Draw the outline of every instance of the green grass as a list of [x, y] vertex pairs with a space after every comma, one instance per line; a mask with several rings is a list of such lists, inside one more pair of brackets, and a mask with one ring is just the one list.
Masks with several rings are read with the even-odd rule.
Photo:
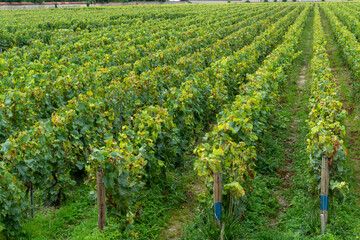
[[[288, 165], [289, 171], [295, 174], [287, 184], [288, 186], [281, 185], [275, 189], [279, 195], [285, 197], [287, 205], [286, 213], [281, 214], [278, 218], [275, 226], [269, 226], [263, 230], [257, 231], [249, 235], [247, 239], [296, 239], [304, 237], [311, 232], [315, 230], [316, 226], [315, 221], [313, 221], [315, 203], [309, 197], [304, 198], [307, 193], [306, 174], [306, 162], [307, 158], [306, 149], [306, 141], [307, 127], [306, 122], [308, 111], [305, 106], [308, 100], [310, 73], [310, 64], [312, 56], [312, 33], [313, 13], [311, 13], [305, 27], [303, 37], [299, 49], [302, 53], [295, 61], [289, 77], [288, 85], [284, 87], [281, 107], [277, 114], [278, 125], [283, 127], [278, 129], [274, 129], [274, 136], [280, 143], [276, 145], [278, 149], [277, 152], [284, 158], [283, 162]], [[300, 90], [299, 86], [300, 74], [306, 81]]]
[[[185, 185], [183, 189], [186, 196], [186, 202], [182, 203], [179, 208], [171, 210], [171, 217], [168, 222], [166, 227], [160, 235], [159, 239], [175, 239], [184, 235], [182, 230], [185, 224], [196, 215], [198, 202], [198, 196], [203, 194], [206, 190], [205, 185], [202, 180], [198, 177], [196, 172], [192, 168], [194, 163], [189, 159], [189, 161], [186, 161], [186, 165], [184, 168], [183, 181]], [[193, 156], [189, 154], [189, 158], [193, 158]]]
[[90, 220], [92, 215], [95, 213], [93, 203], [88, 196], [89, 189], [86, 187], [82, 187], [73, 192], [75, 195], [65, 203], [63, 207], [56, 209], [52, 207], [44, 207], [36, 208], [34, 212], [35, 217], [23, 224], [22, 232], [25, 236], [24, 239], [63, 239], [69, 236], [73, 230], [77, 225]]
[[147, 197], [143, 199], [143, 205], [141, 211], [132, 213], [137, 215], [133, 223], [129, 224], [129, 221], [126, 216], [117, 217], [110, 214], [107, 215], [107, 224], [102, 233], [97, 229], [97, 211], [96, 200], [89, 195], [90, 189], [84, 185], [75, 189], [73, 195], [58, 209], [43, 206], [35, 210], [35, 217], [24, 223], [17, 239], [30, 239], [34, 240], [57, 239], [71, 239], [75, 240], [86, 239], [158, 239], [166, 227], [174, 211], [180, 208], [180, 205], [186, 201], [185, 190], [186, 183], [190, 177], [177, 171], [176, 173], [168, 173], [167, 180], [166, 192], [164, 186], [152, 186], [151, 189], [144, 190]]

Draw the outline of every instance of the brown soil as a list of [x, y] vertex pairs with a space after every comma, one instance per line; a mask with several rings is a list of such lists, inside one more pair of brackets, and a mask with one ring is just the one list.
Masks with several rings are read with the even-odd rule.
[[170, 218], [168, 227], [163, 232], [160, 237], [160, 239], [180, 239], [183, 235], [183, 228], [185, 224], [194, 217], [195, 217], [197, 209], [196, 208], [198, 204], [198, 196], [205, 191], [204, 188], [204, 183], [201, 179], [197, 179], [193, 182], [186, 185], [191, 186], [185, 193], [188, 202], [181, 204], [180, 209], [172, 211], [172, 217]]

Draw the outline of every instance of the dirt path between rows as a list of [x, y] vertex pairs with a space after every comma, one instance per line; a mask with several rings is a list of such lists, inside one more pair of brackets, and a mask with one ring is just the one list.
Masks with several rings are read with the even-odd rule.
[[285, 155], [284, 157], [285, 161], [284, 165], [279, 168], [277, 172], [280, 176], [283, 183], [275, 192], [278, 202], [281, 207], [276, 218], [271, 220], [271, 225], [276, 228], [280, 220], [282, 215], [286, 213], [290, 206], [291, 197], [287, 196], [287, 190], [291, 188], [293, 179], [295, 175], [293, 164], [294, 159], [298, 157], [298, 152], [302, 150], [299, 147], [299, 141], [304, 141], [300, 136], [301, 134], [299, 129], [301, 125], [306, 119], [306, 101], [308, 94], [308, 84], [311, 80], [310, 69], [310, 65], [312, 54], [313, 30], [312, 32], [313, 20], [313, 14], [311, 14], [305, 28], [303, 37], [300, 42], [300, 46], [299, 50], [303, 53], [295, 61], [288, 85], [283, 97], [286, 98], [281, 101], [287, 102], [284, 110], [291, 114], [289, 127], [286, 130], [286, 136], [283, 140]]
[[196, 174], [193, 170], [189, 170], [188, 175], [186, 186], [186, 191], [185, 193], [187, 200], [186, 202], [180, 205], [179, 209], [173, 210], [172, 215], [170, 219], [167, 227], [160, 236], [159, 240], [174, 239], [180, 239], [183, 235], [183, 229], [186, 223], [187, 223], [196, 216], [196, 209], [198, 206], [198, 195], [205, 191], [205, 187], [203, 182]]

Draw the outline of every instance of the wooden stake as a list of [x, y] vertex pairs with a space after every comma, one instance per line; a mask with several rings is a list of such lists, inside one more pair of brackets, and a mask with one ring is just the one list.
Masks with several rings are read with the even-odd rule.
[[217, 226], [218, 226], [219, 228], [221, 219], [222, 203], [222, 173], [215, 173], [214, 176], [214, 183], [213, 187], [214, 195], [214, 202], [215, 208], [214, 206], [215, 217], [215, 221]]
[[322, 157], [321, 177], [321, 186], [320, 205], [320, 210], [321, 224], [322, 234], [325, 234], [325, 227], [327, 222], [328, 216], [328, 202], [329, 176], [328, 159], [327, 155]]
[[34, 215], [34, 206], [33, 191], [33, 185], [31, 181], [30, 185], [30, 189], [31, 193], [30, 191], [31, 205], [31, 216], [33, 219]]
[[106, 223], [106, 215], [105, 188], [103, 181], [103, 170], [100, 168], [98, 168], [97, 171], [97, 194], [98, 214], [98, 228], [102, 231]]
[[223, 222], [220, 235], [220, 240], [223, 240], [224, 233], [225, 227], [225, 222]]

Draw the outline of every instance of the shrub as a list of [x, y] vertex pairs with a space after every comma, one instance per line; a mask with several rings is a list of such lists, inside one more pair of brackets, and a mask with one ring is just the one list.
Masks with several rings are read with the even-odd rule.
[[29, 205], [25, 198], [25, 193], [24, 189], [21, 189], [21, 185], [16, 178], [11, 173], [7, 171], [3, 163], [0, 162], [0, 176], [1, 174], [0, 182], [0, 238], [3, 239], [1, 235], [4, 235], [11, 239], [12, 239], [14, 233], [19, 229], [20, 229], [22, 220], [26, 217], [26, 210], [28, 209]]

